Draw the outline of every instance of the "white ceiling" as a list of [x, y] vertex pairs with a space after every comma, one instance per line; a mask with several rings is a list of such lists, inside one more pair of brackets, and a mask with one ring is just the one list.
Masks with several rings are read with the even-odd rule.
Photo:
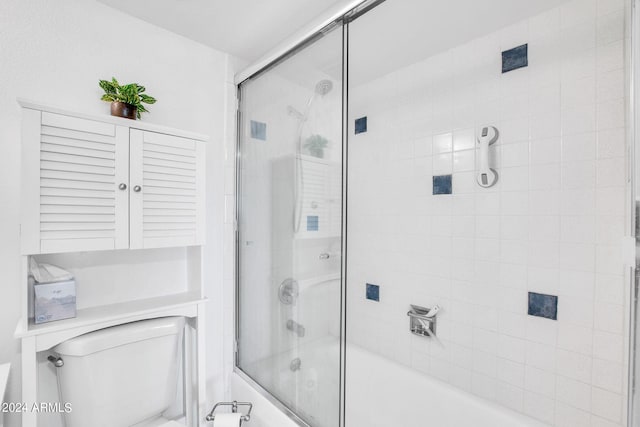
[[[350, 30], [350, 70], [362, 83], [442, 51], [559, 5], [566, 0], [388, 0], [381, 6], [357, 19]], [[98, 0], [108, 5], [146, 21], [251, 62], [255, 61], [329, 9], [352, 2], [351, 0]], [[298, 54], [298, 60], [290, 61], [282, 67], [290, 70], [286, 74], [298, 76], [292, 80], [315, 82], [318, 72], [338, 80], [341, 71], [342, 43], [338, 40], [309, 46], [307, 54]]]
[[321, 13], [336, 4], [349, 2], [345, 0], [134, 0], [98, 0], [105, 4], [146, 21], [209, 46], [249, 61], [254, 61], [298, 30]]

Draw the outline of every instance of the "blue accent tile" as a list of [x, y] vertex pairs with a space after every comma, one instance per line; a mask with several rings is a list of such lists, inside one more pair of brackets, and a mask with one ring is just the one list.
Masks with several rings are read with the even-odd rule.
[[319, 217], [317, 216], [307, 216], [307, 231], [318, 231], [319, 229]]
[[442, 175], [440, 176], [433, 176], [433, 190], [432, 194], [435, 195], [452, 194], [452, 175]]
[[366, 117], [359, 118], [355, 120], [355, 134], [357, 134], [367, 132], [367, 117], [365, 116]]
[[266, 123], [250, 120], [250, 128], [251, 138], [266, 141], [267, 137], [266, 133], [267, 131], [267, 127]]
[[528, 66], [528, 44], [525, 44], [502, 52], [502, 73], [504, 73], [520, 68]]
[[534, 316], [557, 320], [557, 311], [558, 297], [553, 295], [539, 294], [540, 293], [528, 292], [528, 314]]
[[380, 295], [379, 290], [379, 286], [374, 284], [371, 284], [367, 283], [366, 286], [366, 297], [368, 300], [377, 301], [379, 302], [379, 297]]

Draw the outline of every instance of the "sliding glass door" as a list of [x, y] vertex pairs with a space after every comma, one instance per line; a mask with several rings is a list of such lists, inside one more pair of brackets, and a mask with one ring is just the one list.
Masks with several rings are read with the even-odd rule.
[[282, 61], [240, 85], [240, 100], [238, 177], [238, 341], [237, 368], [299, 418], [315, 427], [339, 426], [340, 382], [340, 335], [342, 212], [342, 95], [343, 33], [341, 26], [337, 26]]

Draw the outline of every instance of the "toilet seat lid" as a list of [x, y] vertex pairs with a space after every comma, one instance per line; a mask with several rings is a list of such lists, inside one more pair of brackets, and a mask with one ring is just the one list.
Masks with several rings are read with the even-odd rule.
[[182, 330], [184, 326], [184, 318], [180, 317], [165, 317], [139, 321], [110, 327], [91, 332], [72, 338], [57, 345], [53, 350], [63, 356], [76, 356], [80, 357], [132, 343], [169, 335], [178, 335]]

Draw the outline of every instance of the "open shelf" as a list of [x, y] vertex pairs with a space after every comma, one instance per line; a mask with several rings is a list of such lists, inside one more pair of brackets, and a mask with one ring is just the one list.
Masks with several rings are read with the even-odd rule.
[[19, 323], [16, 333], [16, 337], [21, 338], [71, 330], [83, 329], [94, 330], [151, 317], [167, 312], [177, 311], [191, 307], [206, 301], [201, 295], [200, 290], [152, 298], [129, 301], [121, 303], [94, 307], [78, 310], [75, 318], [56, 321], [48, 323], [35, 324], [31, 318], [26, 328], [23, 322]]

